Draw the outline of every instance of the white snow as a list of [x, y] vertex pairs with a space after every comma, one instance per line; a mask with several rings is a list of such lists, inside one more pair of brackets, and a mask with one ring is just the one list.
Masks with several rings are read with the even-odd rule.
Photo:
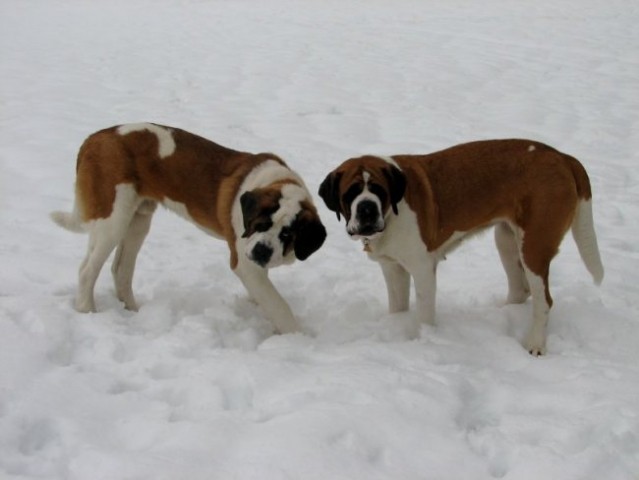
[[[152, 0], [95, 2], [2, 0], [0, 14], [0, 479], [485, 479], [636, 479], [639, 472], [639, 92], [639, 4], [633, 0], [538, 0], [534, 2], [449, 0], [307, 0]], [[228, 248], [172, 213], [159, 211], [139, 258], [133, 286], [142, 308], [133, 314], [116, 301], [107, 267], [96, 284], [98, 314], [78, 314], [72, 308], [77, 272], [88, 238], [60, 229], [47, 218], [51, 210], [72, 210], [76, 151], [86, 136], [101, 128], [131, 122], [152, 122], [183, 128], [235, 149], [280, 153], [300, 174], [314, 194], [327, 173], [346, 158], [363, 154], [424, 153], [474, 139], [520, 137], [543, 141], [582, 160], [592, 178], [595, 225], [606, 273], [602, 286], [594, 286], [569, 235], [552, 266], [551, 281], [553, 297], [547, 356], [533, 359], [520, 345], [531, 321], [531, 304], [503, 306], [507, 283], [490, 233], [466, 243], [439, 266], [437, 327], [422, 327], [418, 340], [409, 340], [411, 313], [388, 315], [382, 273], [345, 234], [344, 225], [315, 197], [329, 235], [323, 248], [307, 260], [271, 273], [307, 333], [276, 337], [229, 268]]]

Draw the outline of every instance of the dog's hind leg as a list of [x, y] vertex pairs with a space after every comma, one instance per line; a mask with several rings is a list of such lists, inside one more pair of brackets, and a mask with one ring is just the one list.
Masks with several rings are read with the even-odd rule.
[[538, 275], [531, 271], [529, 268], [525, 267], [526, 275], [531, 288], [533, 316], [531, 327], [523, 344], [530, 354], [534, 356], [544, 355], [546, 352], [547, 327], [549, 318], [549, 314], [552, 303], [548, 288], [548, 275]]
[[89, 222], [89, 244], [87, 254], [81, 265], [79, 272], [79, 282], [75, 305], [76, 310], [80, 312], [96, 312], [93, 292], [97, 278], [105, 262], [111, 253], [125, 236], [133, 215], [137, 208], [138, 197], [132, 186], [124, 185], [118, 185], [117, 192], [112, 211], [109, 217], [96, 219]]
[[508, 284], [508, 290], [507, 303], [512, 304], [524, 303], [530, 295], [530, 288], [520, 258], [520, 248], [513, 229], [506, 223], [500, 223], [495, 226], [495, 241], [501, 261], [507, 276]]
[[153, 214], [157, 206], [156, 202], [150, 200], [146, 200], [141, 203], [129, 224], [128, 228], [124, 237], [117, 248], [111, 269], [118, 299], [124, 303], [126, 309], [134, 311], [139, 310], [133, 294], [132, 287], [132, 281], [135, 268], [136, 259], [140, 249], [149, 231]]
[[87, 254], [81, 265], [79, 272], [79, 284], [75, 304], [76, 310], [84, 313], [96, 311], [93, 293], [96, 281], [103, 265], [124, 234], [126, 229], [121, 226], [116, 224], [110, 216], [108, 219], [101, 219], [94, 221], [90, 228], [89, 237], [89, 245]]
[[528, 227], [520, 240], [521, 250], [521, 259], [529, 286], [532, 298], [532, 324], [523, 346], [534, 356], [546, 354], [546, 347], [547, 327], [549, 319], [549, 313], [553, 303], [549, 288], [549, 273], [551, 260], [556, 254], [564, 232], [559, 229], [550, 229], [543, 223]]
[[521, 254], [521, 259], [531, 291], [533, 315], [532, 324], [524, 345], [531, 354], [536, 356], [546, 354], [546, 334], [550, 310], [553, 304], [553, 300], [550, 293], [549, 282], [550, 263], [559, 250], [560, 244], [567, 230], [570, 226], [574, 212], [576, 199], [571, 198], [570, 193], [560, 200], [556, 200], [549, 205], [533, 205], [529, 207], [531, 212], [535, 212], [534, 216], [529, 217], [524, 230], [517, 230], [516, 234]]

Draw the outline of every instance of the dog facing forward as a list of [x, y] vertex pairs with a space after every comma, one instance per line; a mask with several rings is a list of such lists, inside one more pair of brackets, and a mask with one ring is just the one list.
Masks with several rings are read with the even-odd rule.
[[183, 130], [148, 123], [117, 126], [96, 132], [86, 139], [78, 153], [75, 204], [72, 213], [52, 212], [53, 221], [70, 230], [89, 233], [88, 252], [80, 267], [76, 309], [81, 312], [96, 311], [93, 292], [99, 272], [112, 251], [117, 248], [112, 267], [117, 296], [130, 311], [138, 308], [132, 290], [132, 279], [137, 255], [149, 230], [153, 213], [159, 203], [193, 223], [211, 236], [227, 241], [230, 252], [230, 265], [268, 318], [280, 333], [299, 331], [299, 327], [289, 307], [268, 278], [268, 269], [307, 258], [323, 244], [326, 234], [310, 195], [301, 178], [278, 157], [269, 153], [253, 154], [235, 151]]
[[347, 233], [354, 239], [361, 239], [370, 258], [380, 263], [387, 287], [390, 313], [404, 311], [409, 307], [410, 276], [414, 281], [419, 321], [434, 324], [435, 313], [436, 269], [438, 262], [467, 236], [494, 225], [496, 245], [508, 279], [508, 303], [522, 303], [532, 295], [532, 326], [523, 344], [532, 355], [545, 354], [547, 322], [552, 302], [549, 287], [549, 266], [567, 230], [571, 228], [582, 259], [597, 285], [603, 280], [603, 270], [593, 224], [590, 182], [584, 167], [574, 158], [543, 144], [527, 140], [490, 140], [464, 144], [427, 155], [364, 156], [347, 160], [329, 174], [320, 186], [319, 193], [329, 209], [345, 217]]

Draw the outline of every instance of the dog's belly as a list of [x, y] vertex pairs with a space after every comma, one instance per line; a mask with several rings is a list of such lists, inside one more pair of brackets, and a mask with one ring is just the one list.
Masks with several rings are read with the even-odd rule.
[[218, 239], [224, 239], [224, 237], [218, 233], [213, 230], [206, 227], [197, 222], [193, 218], [189, 213], [186, 205], [180, 202], [177, 202], [165, 197], [161, 203], [165, 207], [196, 226], [201, 230], [209, 235], [214, 237]]
[[454, 231], [450, 237], [440, 246], [431, 253], [439, 260], [445, 259], [447, 255], [455, 250], [463, 243], [467, 240], [483, 233], [496, 225], [503, 223], [514, 229], [513, 223], [504, 218], [495, 218], [488, 223], [479, 225], [471, 230], [465, 231]]

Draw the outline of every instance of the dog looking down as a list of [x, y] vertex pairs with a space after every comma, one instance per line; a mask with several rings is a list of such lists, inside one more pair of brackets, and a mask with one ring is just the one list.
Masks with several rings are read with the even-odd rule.
[[278, 157], [269, 153], [251, 154], [230, 149], [183, 130], [149, 123], [115, 126], [89, 135], [80, 149], [77, 160], [74, 208], [72, 212], [52, 212], [52, 218], [57, 224], [72, 231], [89, 233], [88, 251], [79, 269], [79, 283], [75, 306], [79, 312], [95, 311], [94, 287], [101, 268], [113, 250], [117, 248], [112, 267], [117, 296], [130, 311], [138, 308], [132, 290], [132, 281], [137, 255], [147, 234], [158, 203], [175, 212], [212, 236], [226, 241], [230, 251], [230, 265], [267, 317], [281, 334], [298, 331], [299, 327], [289, 307], [268, 278], [268, 269], [306, 259], [323, 245], [326, 233], [304, 182]]

